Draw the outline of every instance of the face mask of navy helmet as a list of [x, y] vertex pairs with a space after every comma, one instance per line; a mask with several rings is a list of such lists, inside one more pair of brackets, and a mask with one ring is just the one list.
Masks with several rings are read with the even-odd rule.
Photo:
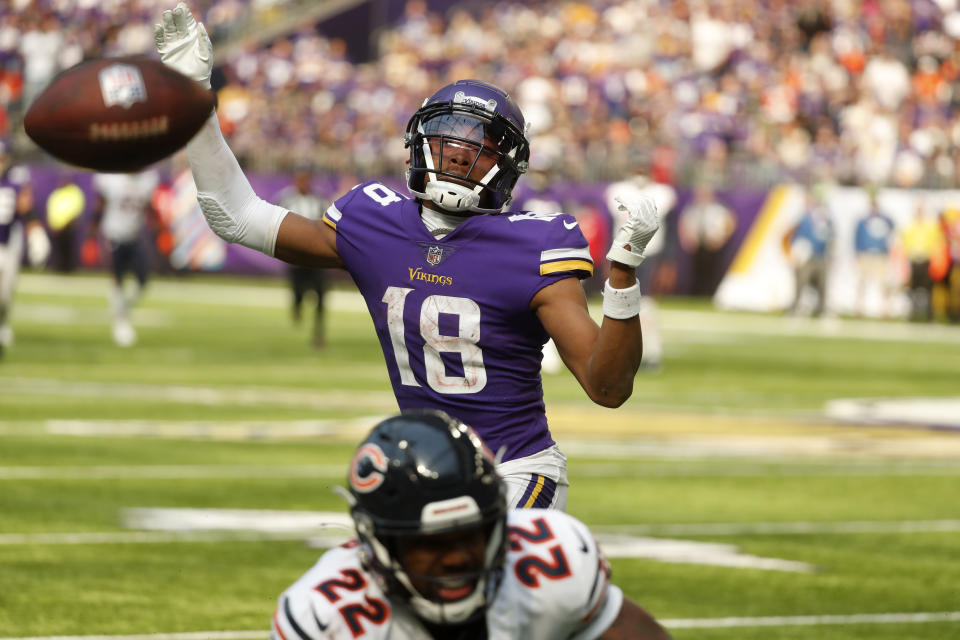
[[[420, 618], [436, 625], [457, 625], [481, 618], [499, 587], [506, 550], [506, 504], [503, 483], [497, 474], [493, 457], [473, 430], [439, 411], [417, 411], [390, 418], [376, 426], [357, 450], [350, 465], [348, 499], [360, 542], [362, 560], [391, 599], [408, 607]], [[405, 549], [419, 545], [433, 537], [474, 539], [482, 534], [475, 565], [455, 576], [417, 575], [408, 564]], [[455, 599], [442, 598], [437, 594], [453, 584], [472, 584], [469, 593]]]

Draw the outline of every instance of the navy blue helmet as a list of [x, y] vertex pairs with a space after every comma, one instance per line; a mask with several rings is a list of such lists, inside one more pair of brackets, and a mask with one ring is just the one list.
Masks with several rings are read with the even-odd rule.
[[517, 180], [527, 170], [529, 153], [524, 116], [514, 100], [503, 90], [491, 84], [475, 80], [461, 80], [442, 88], [426, 100], [409, 120], [403, 142], [410, 150], [410, 161], [406, 176], [409, 190], [422, 199], [432, 201], [448, 212], [464, 215], [496, 213], [509, 203]]
[[[409, 606], [417, 616], [436, 624], [447, 625], [459, 624], [481, 616], [499, 587], [505, 556], [506, 501], [503, 482], [496, 471], [493, 455], [471, 428], [440, 411], [416, 411], [389, 418], [376, 426], [356, 450], [348, 472], [351, 510], [361, 546], [361, 558], [386, 593]], [[465, 595], [453, 601], [431, 596], [414, 585], [425, 578], [415, 573], [405, 564], [404, 549], [437, 535], [459, 539], [482, 536], [482, 549], [470, 579], [473, 588]], [[443, 578], [428, 579], [436, 583], [443, 582]]]

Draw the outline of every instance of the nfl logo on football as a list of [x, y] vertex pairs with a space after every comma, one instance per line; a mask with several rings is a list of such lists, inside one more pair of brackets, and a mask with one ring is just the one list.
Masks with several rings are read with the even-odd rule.
[[432, 266], [436, 266], [441, 262], [443, 255], [443, 248], [438, 246], [432, 246], [428, 248], [426, 257], [428, 263]]
[[147, 97], [144, 82], [139, 70], [136, 66], [121, 64], [115, 64], [101, 70], [98, 76], [105, 107], [120, 105], [126, 108], [137, 102], [146, 101]]

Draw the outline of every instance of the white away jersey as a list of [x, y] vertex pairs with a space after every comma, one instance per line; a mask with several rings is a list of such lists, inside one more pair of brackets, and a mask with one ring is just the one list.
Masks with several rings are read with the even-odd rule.
[[105, 237], [114, 243], [125, 243], [134, 241], [138, 238], [143, 227], [148, 206], [153, 193], [159, 182], [159, 175], [153, 169], [137, 174], [99, 174], [94, 177], [94, 186], [104, 199], [104, 209], [101, 229]]
[[[502, 583], [486, 615], [488, 640], [587, 640], [599, 637], [613, 622], [619, 613], [623, 596], [619, 588], [609, 582], [609, 565], [586, 526], [567, 514], [553, 510], [528, 509], [509, 511], [507, 521], [508, 539], [507, 556]], [[272, 622], [271, 640], [431, 640], [429, 633], [405, 608], [392, 606], [373, 578], [361, 565], [356, 540], [326, 552], [315, 565], [280, 596]]]

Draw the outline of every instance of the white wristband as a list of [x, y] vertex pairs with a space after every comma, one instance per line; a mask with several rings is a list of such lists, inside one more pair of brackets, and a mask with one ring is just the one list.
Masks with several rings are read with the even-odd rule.
[[640, 310], [641, 294], [639, 283], [625, 289], [617, 289], [612, 287], [608, 279], [604, 284], [602, 310], [605, 316], [615, 319], [628, 319], [637, 316]]

